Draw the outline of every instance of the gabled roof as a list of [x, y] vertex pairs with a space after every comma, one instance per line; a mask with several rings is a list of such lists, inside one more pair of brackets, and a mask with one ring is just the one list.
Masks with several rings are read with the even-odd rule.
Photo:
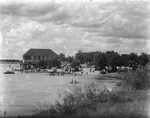
[[28, 56], [53, 56], [56, 55], [54, 56], [58, 55], [50, 49], [32, 49], [32, 48], [28, 50], [23, 56], [27, 55]]

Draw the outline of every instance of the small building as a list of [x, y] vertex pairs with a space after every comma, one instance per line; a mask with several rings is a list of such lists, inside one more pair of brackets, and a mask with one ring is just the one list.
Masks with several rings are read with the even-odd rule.
[[39, 61], [40, 60], [45, 59], [43, 60], [49, 59], [55, 56], [57, 56], [57, 54], [53, 51], [50, 49], [30, 49], [24, 54], [23, 55], [23, 60], [24, 64], [28, 64], [37, 65], [37, 64]]
[[80, 67], [83, 68], [87, 68], [88, 67], [87, 64], [80, 64]]

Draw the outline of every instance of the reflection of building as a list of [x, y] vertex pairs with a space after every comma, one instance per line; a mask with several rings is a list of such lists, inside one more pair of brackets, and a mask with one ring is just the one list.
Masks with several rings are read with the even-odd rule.
[[43, 60], [50, 59], [52, 57], [58, 55], [50, 49], [31, 49], [27, 51], [23, 56], [23, 62], [27, 64], [37, 64], [39, 60], [45, 59]]

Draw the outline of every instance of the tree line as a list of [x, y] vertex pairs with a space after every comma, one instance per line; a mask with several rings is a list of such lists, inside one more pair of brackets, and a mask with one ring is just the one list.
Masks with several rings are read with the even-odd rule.
[[75, 54], [76, 59], [80, 60], [81, 63], [86, 63], [90, 65], [94, 65], [97, 67], [95, 68], [101, 69], [105, 69], [106, 66], [111, 67], [113, 72], [114, 70], [115, 72], [116, 67], [119, 66], [127, 66], [132, 67], [133, 70], [137, 68], [137, 66], [140, 66], [141, 67], [146, 65], [149, 61], [149, 55], [146, 53], [142, 53], [139, 55], [135, 54], [137, 53], [124, 54], [120, 54], [117, 52], [112, 51], [102, 52], [99, 51], [95, 52], [86, 52], [78, 51], [79, 52]]
[[135, 54], [137, 53], [123, 54], [119, 54], [118, 52], [110, 51], [103, 52], [99, 51], [93, 52], [85, 52], [79, 51], [74, 55], [76, 56], [65, 56], [65, 54], [61, 53], [57, 56], [50, 59], [51, 60], [42, 61], [44, 60], [39, 61], [38, 65], [41, 66], [45, 66], [49, 65], [49, 67], [59, 67], [61, 66], [61, 62], [66, 62], [70, 63], [71, 67], [75, 67], [73, 68], [80, 66], [80, 64], [85, 64], [85, 62], [88, 66], [95, 65], [95, 68], [99, 70], [105, 69], [106, 67], [107, 66], [112, 68], [112, 71], [115, 71], [117, 66], [128, 66], [133, 68], [133, 70], [137, 68], [137, 66], [143, 67], [144, 66], [149, 62], [149, 58], [150, 56], [146, 53], [142, 53], [139, 55]]
[[10, 59], [0, 59], [0, 63], [21, 63], [22, 61], [23, 60]]
[[48, 59], [44, 60], [45, 59], [39, 60], [39, 61], [37, 65], [38, 67], [43, 68], [53, 68], [51, 67], [61, 68], [63, 63], [64, 62], [68, 62], [66, 63], [70, 64], [70, 66], [74, 68], [78, 67], [81, 63], [80, 61], [73, 56], [65, 56], [65, 54], [61, 53], [59, 55], [52, 57], [50, 58], [52, 59]]

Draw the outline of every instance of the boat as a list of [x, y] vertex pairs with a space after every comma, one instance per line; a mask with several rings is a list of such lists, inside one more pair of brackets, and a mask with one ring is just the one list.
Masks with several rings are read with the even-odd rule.
[[7, 70], [7, 71], [3, 73], [5, 74], [15, 74], [15, 72], [11, 70]]

